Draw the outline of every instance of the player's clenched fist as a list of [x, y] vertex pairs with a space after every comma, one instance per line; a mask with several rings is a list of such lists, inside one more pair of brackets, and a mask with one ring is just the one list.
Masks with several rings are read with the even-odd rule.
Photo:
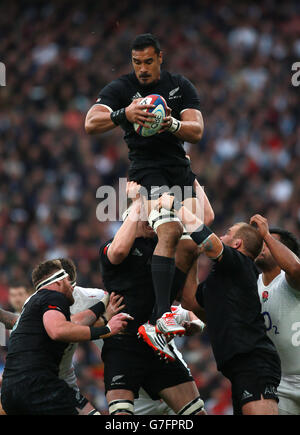
[[126, 313], [120, 313], [116, 315], [112, 317], [112, 318], [108, 323], [108, 325], [111, 331], [111, 335], [117, 334], [118, 333], [122, 331], [126, 328], [128, 320], [133, 320], [133, 317]]
[[255, 215], [250, 218], [250, 224], [256, 227], [263, 239], [269, 232], [269, 227], [267, 219], [262, 216], [258, 214]]

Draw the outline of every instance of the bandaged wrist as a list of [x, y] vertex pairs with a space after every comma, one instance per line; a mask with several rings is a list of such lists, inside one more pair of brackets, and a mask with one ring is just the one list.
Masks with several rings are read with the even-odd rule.
[[118, 126], [119, 125], [123, 123], [128, 120], [127, 119], [125, 109], [126, 108], [124, 108], [111, 112], [110, 117], [113, 123]]
[[101, 301], [96, 304], [90, 307], [89, 306], [89, 311], [90, 310], [95, 314], [97, 319], [99, 318], [99, 316], [105, 312], [106, 308], [103, 302]]
[[102, 338], [102, 336], [109, 334], [111, 331], [110, 327], [107, 324], [106, 326], [98, 327], [96, 327], [90, 326], [90, 334], [91, 336], [90, 340], [96, 340]]
[[199, 328], [204, 329], [205, 325], [204, 322], [203, 322], [199, 319], [197, 320], [193, 320], [192, 319], [191, 324], [194, 324], [198, 326]]
[[171, 117], [171, 122], [172, 120], [170, 127], [168, 129], [169, 132], [172, 133], [176, 133], [181, 127], [181, 122], [175, 118], [173, 117]]
[[202, 244], [213, 232], [210, 229], [210, 228], [205, 225], [203, 225], [198, 228], [190, 235], [193, 240], [198, 246]]

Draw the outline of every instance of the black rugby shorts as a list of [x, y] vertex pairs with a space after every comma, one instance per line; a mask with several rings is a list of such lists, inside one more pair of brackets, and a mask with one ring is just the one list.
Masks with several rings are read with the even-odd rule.
[[78, 415], [77, 408], [81, 407], [76, 396], [76, 391], [69, 387], [66, 382], [56, 377], [50, 373], [38, 373], [34, 375], [30, 374], [20, 377], [18, 382], [13, 382], [8, 379], [4, 379], [1, 392], [1, 400], [4, 411], [9, 415]]
[[129, 181], [134, 181], [144, 187], [148, 195], [148, 199], [152, 199], [154, 200], [160, 197], [165, 192], [169, 192], [171, 188], [177, 200], [181, 201], [187, 198], [196, 197], [196, 194], [193, 188], [193, 183], [196, 177], [189, 166], [172, 166], [161, 168], [157, 167], [140, 169], [129, 169]]
[[232, 402], [234, 415], [242, 415], [242, 407], [247, 403], [254, 401], [260, 400], [261, 396], [266, 399], [272, 399], [278, 402], [277, 390], [281, 377], [281, 369], [280, 360], [277, 354], [258, 349], [253, 352], [236, 356], [225, 365], [221, 370], [222, 374], [230, 380], [232, 385]]
[[160, 359], [150, 347], [140, 339], [135, 336], [123, 335], [117, 335], [104, 341], [104, 345], [102, 351], [102, 358], [104, 362], [104, 378], [106, 391], [117, 389], [131, 390], [137, 399], [140, 386], [148, 393], [152, 400], [157, 400], [161, 398], [158, 394], [161, 390], [187, 382], [194, 381], [189, 371], [179, 359], [174, 362], [166, 362]]

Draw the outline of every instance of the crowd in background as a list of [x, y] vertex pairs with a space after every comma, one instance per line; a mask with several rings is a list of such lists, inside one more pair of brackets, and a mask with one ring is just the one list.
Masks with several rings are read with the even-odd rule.
[[[97, 189], [104, 185], [118, 186], [119, 178], [127, 176], [128, 165], [127, 150], [121, 129], [117, 128], [100, 137], [89, 137], [84, 130], [85, 116], [103, 86], [120, 75], [131, 71], [129, 45], [137, 34], [151, 32], [160, 38], [164, 56], [163, 68], [186, 76], [195, 84], [200, 96], [205, 128], [203, 139], [195, 145], [186, 143], [185, 147], [191, 158], [192, 168], [211, 201], [215, 214], [213, 230], [220, 235], [233, 222], [248, 221], [251, 215], [259, 213], [267, 217], [271, 225], [280, 225], [300, 237], [300, 116], [299, 89], [291, 83], [293, 62], [300, 61], [300, 4], [295, 0], [250, 2], [210, 1], [191, 0], [181, 3], [170, 0], [149, 2], [108, 0], [86, 2], [56, 1], [40, 2], [18, 1], [0, 3], [0, 61], [6, 64], [6, 86], [0, 88], [0, 305], [9, 310], [8, 289], [12, 282], [18, 281], [31, 286], [31, 268], [42, 260], [65, 256], [73, 259], [78, 269], [78, 282], [81, 286], [102, 288], [98, 262], [99, 246], [117, 232], [120, 222], [98, 222], [96, 210], [100, 200], [96, 196]], [[204, 335], [178, 340], [178, 344], [190, 368], [210, 415], [231, 413], [229, 383], [217, 372], [208, 337]], [[74, 363], [82, 390], [102, 411], [106, 413], [101, 355], [90, 342], [79, 346]], [[209, 261], [200, 258], [199, 279], [205, 277], [209, 269]], [[0, 347], [0, 372], [5, 361], [5, 347]]]

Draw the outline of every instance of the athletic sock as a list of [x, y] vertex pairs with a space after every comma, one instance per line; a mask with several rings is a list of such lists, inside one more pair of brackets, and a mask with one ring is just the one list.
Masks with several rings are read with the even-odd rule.
[[151, 269], [152, 267], [152, 277], [155, 295], [156, 301], [156, 317], [158, 318], [162, 316], [165, 312], [170, 312], [170, 305], [171, 289], [173, 281], [175, 270], [175, 259], [156, 255], [153, 255]]
[[170, 300], [172, 306], [174, 300], [180, 301], [182, 292], [187, 276], [187, 274], [176, 267], [175, 266], [175, 271], [172, 285], [171, 290], [171, 296]]

